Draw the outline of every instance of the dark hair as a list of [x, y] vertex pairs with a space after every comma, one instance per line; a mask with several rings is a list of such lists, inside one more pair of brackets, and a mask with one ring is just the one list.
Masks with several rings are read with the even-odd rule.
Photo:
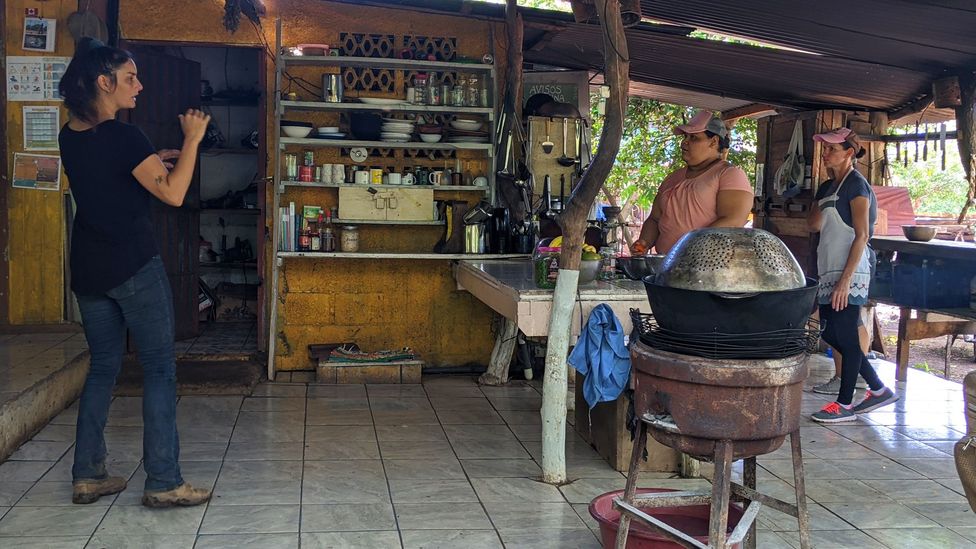
[[66, 107], [73, 116], [90, 123], [94, 123], [97, 117], [96, 104], [98, 93], [97, 80], [99, 76], [106, 75], [116, 84], [114, 72], [120, 67], [132, 59], [132, 55], [126, 51], [108, 46], [97, 40], [86, 37], [77, 44], [75, 53], [60, 81], [58, 89]]
[[856, 146], [848, 140], [846, 140], [841, 143], [845, 150], [850, 149], [855, 150], [854, 159], [859, 159], [863, 157], [866, 152], [864, 148], [859, 145]]
[[721, 136], [706, 129], [704, 132], [708, 138], [714, 137], [718, 137], [718, 144], [719, 152], [723, 152], [730, 148], [730, 136]]

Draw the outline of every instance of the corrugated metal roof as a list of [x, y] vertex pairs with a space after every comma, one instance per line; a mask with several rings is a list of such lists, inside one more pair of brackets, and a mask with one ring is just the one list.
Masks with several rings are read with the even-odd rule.
[[[627, 32], [630, 57], [630, 76], [635, 81], [746, 101], [806, 109], [841, 108], [891, 110], [918, 98], [929, 89], [929, 77], [917, 72], [867, 63], [772, 49], [642, 31]], [[532, 62], [566, 66], [570, 68], [600, 70], [603, 65], [602, 40], [599, 27], [591, 25], [568, 25], [540, 49], [525, 51], [525, 59]]]
[[[928, 93], [932, 79], [967, 68], [976, 70], [976, 0], [819, 0], [814, 3], [797, 0], [642, 0], [643, 17], [669, 24], [665, 26], [644, 24], [627, 30], [631, 61], [632, 94], [659, 100], [723, 110], [755, 102], [800, 109], [841, 108], [895, 111]], [[598, 25], [576, 24], [568, 13], [520, 8], [527, 25], [525, 32], [525, 62], [596, 71], [603, 69], [602, 39]], [[462, 14], [472, 17], [503, 19], [505, 5], [466, 0], [332, 0], [343, 2]], [[685, 37], [694, 27], [818, 54], [810, 54]]]
[[683, 0], [679, 1], [642, 0], [641, 7], [644, 18], [690, 26], [836, 57], [910, 69], [934, 76], [953, 70], [976, 68], [976, 2], [969, 0], [801, 0]]

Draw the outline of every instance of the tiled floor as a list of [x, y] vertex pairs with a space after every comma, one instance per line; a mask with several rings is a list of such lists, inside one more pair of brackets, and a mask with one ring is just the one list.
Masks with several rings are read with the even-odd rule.
[[[365, 548], [428, 547], [512, 547], [551, 548], [600, 547], [586, 506], [597, 494], [622, 487], [625, 480], [574, 434], [567, 436], [569, 484], [557, 488], [537, 481], [541, 448], [538, 408], [542, 399], [536, 387], [519, 385], [501, 388], [478, 387], [470, 378], [428, 378], [422, 386], [330, 386], [295, 384], [264, 384], [250, 397], [183, 397], [178, 406], [184, 477], [192, 482], [215, 487], [214, 500], [204, 507], [155, 511], [138, 505], [142, 487], [140, 399], [115, 398], [107, 430], [112, 472], [131, 476], [129, 490], [86, 507], [70, 504], [70, 466], [75, 410], [70, 407], [0, 468], [0, 547], [361, 547]], [[855, 424], [825, 427], [803, 420], [802, 432], [814, 538], [817, 547], [976, 547], [976, 519], [963, 498], [950, 453], [964, 423], [960, 387], [913, 370], [904, 399], [895, 406], [868, 414]], [[760, 458], [760, 489], [784, 498], [791, 494], [792, 471], [784, 449]], [[760, 548], [798, 548], [795, 519], [765, 510], [760, 516]], [[705, 479], [683, 480], [647, 474], [642, 485], [675, 488], [707, 488]], [[812, 412], [827, 400], [811, 393], [805, 397], [804, 412]], [[819, 369], [809, 382], [822, 381], [828, 371]]]
[[0, 405], [20, 394], [25, 390], [71, 361], [87, 349], [87, 343], [82, 333], [49, 333], [45, 334], [0, 335]]

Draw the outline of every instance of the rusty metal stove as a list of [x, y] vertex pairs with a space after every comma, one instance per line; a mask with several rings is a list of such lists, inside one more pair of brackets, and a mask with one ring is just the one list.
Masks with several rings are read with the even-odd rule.
[[[613, 503], [621, 513], [616, 548], [624, 549], [631, 520], [636, 519], [686, 547], [732, 547], [744, 542], [746, 547], [756, 548], [755, 520], [762, 504], [798, 518], [801, 548], [810, 547], [799, 431], [803, 383], [808, 376], [807, 353], [774, 359], [711, 359], [655, 349], [639, 340], [631, 343], [632, 376], [636, 414], [641, 419], [624, 495]], [[640, 461], [648, 433], [659, 442], [702, 460], [715, 462], [712, 494], [695, 492], [636, 495]], [[797, 504], [784, 502], [756, 491], [756, 456], [772, 452], [781, 446], [790, 435]], [[643, 512], [639, 508], [701, 504], [711, 501], [710, 534], [707, 546]], [[727, 518], [730, 499], [748, 502], [746, 512], [733, 532], [726, 537]], [[737, 459], [744, 459], [744, 486], [731, 481], [731, 464]]]

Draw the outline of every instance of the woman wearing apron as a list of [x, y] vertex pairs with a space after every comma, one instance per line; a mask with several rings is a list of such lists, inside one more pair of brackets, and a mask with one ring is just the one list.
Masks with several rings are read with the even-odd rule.
[[[882, 383], [861, 349], [858, 334], [858, 323], [861, 307], [866, 304], [871, 276], [872, 255], [868, 243], [877, 214], [877, 201], [868, 181], [854, 169], [854, 161], [864, 153], [854, 132], [845, 128], [813, 136], [814, 140], [823, 143], [823, 162], [832, 178], [822, 184], [817, 194], [817, 206], [811, 213], [810, 226], [820, 232], [820, 242], [817, 250], [819, 281], [818, 301], [820, 318], [823, 325], [823, 339], [842, 356], [841, 382], [837, 400], [810, 416], [815, 422], [833, 423], [857, 420], [857, 415], [897, 401], [899, 397]], [[858, 373], [868, 382], [869, 389], [860, 403], [851, 405]]]

